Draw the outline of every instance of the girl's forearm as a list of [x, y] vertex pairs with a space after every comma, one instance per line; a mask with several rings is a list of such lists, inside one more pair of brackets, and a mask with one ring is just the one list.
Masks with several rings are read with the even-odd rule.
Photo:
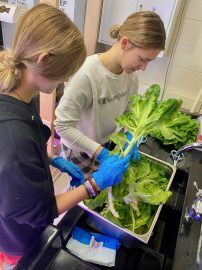
[[74, 189], [58, 195], [56, 195], [56, 202], [58, 210], [58, 213], [61, 214], [70, 209], [83, 200], [88, 198], [88, 195], [84, 186], [85, 185], [82, 185]]

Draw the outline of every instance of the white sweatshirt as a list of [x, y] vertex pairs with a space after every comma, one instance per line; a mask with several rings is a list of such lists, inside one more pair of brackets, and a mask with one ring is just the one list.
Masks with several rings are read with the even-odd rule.
[[64, 93], [56, 110], [56, 115], [55, 126], [57, 131], [61, 138], [61, 142], [65, 144], [69, 148], [75, 151], [84, 152], [92, 157], [99, 145], [105, 143], [109, 140], [109, 136], [114, 132], [116, 128], [115, 119], [118, 115], [122, 115], [127, 109], [131, 95], [137, 94], [138, 82], [137, 73], [129, 74], [123, 72], [119, 75], [114, 74], [104, 67], [99, 60], [98, 55], [96, 54], [86, 58], [85, 62], [77, 73], [72, 78], [65, 88]]

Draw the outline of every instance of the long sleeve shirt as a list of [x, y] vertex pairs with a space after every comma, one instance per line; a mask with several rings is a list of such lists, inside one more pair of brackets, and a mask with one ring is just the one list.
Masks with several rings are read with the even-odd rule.
[[132, 95], [137, 94], [138, 82], [137, 73], [127, 74], [124, 72], [118, 75], [114, 74], [102, 65], [97, 54], [88, 57], [83, 65], [77, 73], [72, 78], [65, 88], [64, 93], [56, 110], [56, 115], [55, 126], [57, 131], [61, 138], [61, 141], [69, 148], [73, 150], [86, 153], [91, 157], [92, 157], [99, 145], [105, 143], [109, 140], [109, 136], [116, 130], [115, 118], [118, 116], [123, 114], [127, 109]]
[[53, 183], [49, 167], [47, 153], [47, 141], [50, 135], [50, 129], [43, 124], [35, 108], [33, 103], [27, 104], [10, 96], [0, 95], [0, 145], [1, 149], [0, 162], [0, 251], [15, 255], [22, 255], [31, 247], [40, 236], [45, 227], [53, 222], [54, 218], [58, 216], [58, 212], [54, 192]]

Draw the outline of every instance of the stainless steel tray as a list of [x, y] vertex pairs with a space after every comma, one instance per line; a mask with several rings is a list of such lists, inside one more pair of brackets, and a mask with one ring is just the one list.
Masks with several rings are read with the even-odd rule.
[[[121, 243], [125, 244], [127, 246], [132, 246], [136, 240], [140, 240], [141, 242], [148, 243], [149, 240], [152, 234], [153, 230], [158, 218], [163, 205], [162, 204], [158, 206], [156, 213], [150, 228], [148, 232], [144, 234], [137, 234], [130, 231], [119, 226], [108, 220], [96, 212], [90, 209], [82, 202], [78, 204], [81, 208], [85, 210], [85, 211], [88, 216], [88, 223], [89, 225], [102, 233], [115, 238], [121, 241]], [[140, 153], [152, 162], [153, 162], [163, 167], [167, 171], [169, 178], [170, 176], [169, 182], [167, 187], [167, 191], [169, 189], [175, 174], [176, 170], [176, 166], [172, 165], [161, 160], [153, 157], [149, 155], [142, 152], [140, 152]]]

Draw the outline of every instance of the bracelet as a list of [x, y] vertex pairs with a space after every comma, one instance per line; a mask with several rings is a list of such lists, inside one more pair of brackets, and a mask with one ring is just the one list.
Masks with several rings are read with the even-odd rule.
[[88, 195], [88, 196], [92, 198], [92, 197], [96, 197], [97, 195], [97, 194], [93, 188], [89, 180], [88, 180], [84, 182], [84, 186]]
[[88, 179], [96, 194], [97, 196], [100, 192], [101, 191], [97, 189], [93, 180], [91, 179], [93, 178], [90, 178]]

